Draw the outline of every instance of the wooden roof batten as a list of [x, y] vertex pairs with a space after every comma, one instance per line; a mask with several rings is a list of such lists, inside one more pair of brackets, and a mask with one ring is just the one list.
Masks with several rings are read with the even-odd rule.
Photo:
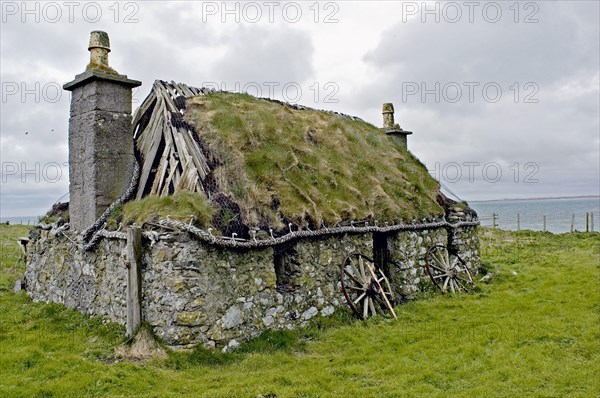
[[210, 171], [205, 155], [196, 141], [194, 128], [182, 120], [183, 109], [181, 97], [186, 98], [205, 94], [211, 90], [191, 87], [173, 82], [169, 83], [157, 80], [154, 84], [150, 94], [136, 111], [133, 122], [134, 128], [134, 138], [137, 151], [142, 155], [140, 180], [136, 194], [136, 200], [148, 195], [156, 195], [163, 196], [182, 190], [188, 190], [194, 192], [202, 191], [202, 181]]

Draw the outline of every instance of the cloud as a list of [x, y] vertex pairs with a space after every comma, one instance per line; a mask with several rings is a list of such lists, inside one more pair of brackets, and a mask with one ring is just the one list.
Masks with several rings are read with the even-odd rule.
[[232, 31], [228, 45], [221, 57], [213, 65], [211, 75], [219, 81], [228, 82], [257, 82], [261, 84], [265, 82], [280, 82], [284, 84], [294, 82], [299, 84], [311, 76], [313, 72], [312, 59], [313, 47], [310, 38], [306, 32], [287, 27], [274, 27], [269, 29], [241, 25]]
[[[116, 10], [111, 2], [99, 3], [103, 13], [96, 23], [82, 13], [83, 3], [76, 9], [72, 23], [63, 7], [62, 20], [51, 24], [46, 16], [36, 23], [31, 15], [4, 15], [7, 20], [0, 25], [0, 77], [3, 85], [0, 124], [0, 152], [2, 165], [26, 163], [26, 167], [66, 162], [69, 94], [63, 91], [59, 100], [50, 97], [52, 85], [59, 86], [84, 70], [88, 60], [87, 46], [90, 30], [108, 30], [111, 40], [110, 64], [118, 71], [144, 83], [134, 94], [134, 107], [141, 103], [155, 79], [174, 80], [197, 86], [209, 82], [224, 83], [229, 90], [237, 89], [234, 83], [269, 82], [301, 84], [304, 92], [299, 103], [354, 114], [380, 126], [382, 102], [395, 102], [397, 122], [415, 133], [409, 137], [409, 147], [432, 170], [454, 162], [461, 165], [465, 177], [457, 182], [444, 181], [449, 188], [469, 200], [498, 197], [597, 193], [599, 174], [599, 39], [598, 2], [557, 2], [532, 2], [538, 23], [521, 23], [534, 10], [519, 2], [519, 23], [514, 23], [513, 2], [501, 2], [503, 15], [499, 23], [487, 23], [478, 8], [469, 24], [465, 7], [459, 23], [434, 22], [431, 15], [424, 24], [418, 14], [403, 20], [403, 5], [408, 2], [351, 2], [335, 3], [339, 9], [321, 7], [317, 24], [312, 3], [303, 3], [303, 19], [293, 24], [282, 17], [282, 7], [276, 10], [273, 24], [264, 16], [258, 23], [205, 13], [205, 2], [120, 2]], [[60, 182], [23, 180], [5, 167], [0, 192], [0, 212], [3, 216], [37, 214], [46, 209], [69, 188], [66, 167]], [[496, 162], [503, 172], [501, 181], [490, 183], [481, 175], [485, 163]], [[439, 81], [441, 98], [437, 103], [433, 94], [406, 95], [407, 83], [416, 83], [418, 88], [433, 89]], [[498, 102], [486, 101], [481, 92], [486, 83], [496, 83], [503, 91]], [[538, 183], [526, 184], [521, 181], [530, 170], [523, 168], [526, 163], [538, 164]], [[337, 83], [336, 102], [323, 103], [327, 82]], [[464, 91], [456, 104], [447, 100], [453, 86], [442, 87], [455, 81]], [[465, 162], [480, 162], [473, 183], [467, 180]], [[477, 82], [474, 101], [469, 102], [466, 82]], [[320, 101], [314, 101], [309, 85], [319, 83]], [[327, 24], [322, 20], [334, 10], [337, 23]], [[519, 182], [515, 184], [512, 166], [519, 163]], [[538, 103], [523, 102], [529, 93]], [[23, 96], [23, 89], [37, 91], [38, 99], [34, 93]], [[449, 3], [439, 2], [440, 10]]]
[[[537, 24], [515, 23], [508, 7], [503, 7], [505, 17], [497, 23], [489, 23], [480, 18], [471, 23], [465, 18], [455, 25], [444, 21], [421, 23], [420, 14], [406, 22], [398, 22], [381, 35], [381, 39], [373, 49], [366, 51], [363, 60], [376, 73], [356, 98], [356, 105], [363, 105], [373, 116], [380, 111], [371, 105], [394, 100], [396, 104], [397, 117], [403, 128], [416, 131], [409, 139], [409, 146], [428, 165], [477, 162], [481, 165], [476, 182], [469, 182], [466, 177], [454, 182], [452, 176], [444, 181], [458, 192], [480, 198], [489, 195], [518, 196], [525, 191], [539, 190], [540, 194], [548, 194], [541, 186], [552, 187], [556, 194], [583, 194], [597, 191], [599, 175], [598, 133], [599, 129], [598, 112], [598, 55], [599, 41], [598, 2], [546, 2], [538, 3]], [[519, 163], [521, 167], [530, 161], [538, 166], [539, 182], [533, 185], [515, 183], [510, 166]], [[490, 161], [502, 166], [503, 178], [491, 186], [481, 175], [483, 165]], [[456, 84], [462, 89], [462, 95], [457, 96], [458, 90], [452, 91]], [[495, 101], [495, 87], [503, 94]], [[473, 98], [469, 98], [469, 83], [473, 88]], [[407, 95], [408, 89], [417, 91], [412, 95]], [[521, 168], [519, 179], [527, 171]], [[487, 86], [491, 90], [487, 93], [482, 89]], [[462, 166], [463, 174], [468, 167]]]

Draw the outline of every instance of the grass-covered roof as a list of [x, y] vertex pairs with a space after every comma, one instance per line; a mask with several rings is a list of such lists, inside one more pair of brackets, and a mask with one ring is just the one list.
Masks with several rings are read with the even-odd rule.
[[293, 107], [282, 103], [260, 99], [244, 94], [213, 92], [186, 98], [182, 117], [176, 124], [190, 132], [201, 153], [200, 184], [192, 195], [180, 184], [162, 192], [172, 194], [170, 199], [149, 196], [125, 205], [125, 218], [140, 221], [167, 215], [188, 220], [193, 213], [200, 224], [218, 229], [223, 233], [242, 232], [248, 228], [287, 230], [289, 222], [295, 226], [315, 228], [336, 223], [369, 219], [384, 222], [408, 222], [414, 219], [442, 215], [443, 210], [436, 201], [439, 190], [438, 183], [430, 176], [422, 163], [378, 128], [368, 123], [328, 112]]

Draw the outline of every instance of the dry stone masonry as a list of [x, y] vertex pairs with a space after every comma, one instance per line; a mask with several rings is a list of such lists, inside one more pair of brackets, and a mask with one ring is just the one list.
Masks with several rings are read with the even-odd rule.
[[[141, 273], [142, 317], [165, 343], [172, 346], [204, 345], [208, 347], [230, 348], [269, 329], [290, 329], [303, 326], [315, 316], [328, 316], [347, 305], [339, 285], [341, 262], [351, 253], [359, 253], [376, 258], [386, 258], [387, 262], [382, 265], [388, 275], [397, 303], [412, 299], [418, 291], [430, 283], [424, 270], [426, 250], [434, 244], [454, 244], [471, 269], [478, 268], [478, 243], [476, 227], [462, 227], [455, 229], [441, 228], [417, 231], [403, 231], [386, 234], [350, 234], [334, 235], [318, 239], [300, 239], [278, 246], [250, 249], [223, 248], [197, 239], [185, 232], [163, 233], [153, 240], [144, 239]], [[126, 283], [128, 264], [125, 239], [103, 239], [94, 251], [81, 250], [68, 236], [68, 231], [33, 230], [28, 250], [28, 263], [25, 279], [28, 292], [35, 301], [58, 302], [89, 315], [101, 316], [123, 325], [126, 321]], [[462, 221], [471, 220], [463, 215]]]
[[[479, 267], [477, 215], [468, 208], [461, 209], [440, 194], [445, 216], [433, 215], [419, 224], [380, 226], [373, 220], [362, 220], [359, 228], [351, 219], [334, 226], [310, 230], [289, 224], [289, 233], [256, 231], [249, 237], [214, 237], [212, 232], [168, 219], [123, 231], [107, 231], [103, 226], [107, 213], [138, 190], [138, 198], [143, 196], [143, 184], [137, 184], [158, 168], [153, 155], [141, 164], [135, 159], [131, 109], [131, 90], [142, 83], [119, 74], [108, 65], [110, 45], [107, 33], [94, 31], [90, 40], [90, 63], [86, 71], [64, 86], [72, 95], [69, 125], [70, 196], [70, 224], [45, 226], [32, 230], [27, 248], [27, 264], [23, 283], [32, 300], [59, 303], [91, 316], [98, 316], [125, 325], [129, 336], [136, 331], [142, 319], [150, 325], [155, 335], [171, 346], [184, 347], [200, 345], [228, 350], [266, 330], [289, 329], [305, 326], [314, 317], [330, 316], [341, 308], [348, 308], [340, 283], [342, 264], [349, 255], [358, 253], [373, 259], [374, 265], [389, 278], [391, 297], [397, 304], [409, 300], [430, 283], [425, 267], [428, 250], [436, 245], [444, 245], [452, 256], [460, 256], [474, 273]], [[150, 116], [143, 122], [152, 126], [159, 136], [173, 137], [182, 153], [191, 155], [202, 171], [203, 152], [186, 128], [184, 134], [165, 120], [178, 121], [178, 127], [186, 127], [173, 103], [186, 101], [183, 95], [171, 96], [173, 89], [189, 97], [201, 94], [202, 90], [174, 83], [158, 82], [163, 89], [153, 92], [140, 108], [159, 105], [160, 117]], [[400, 143], [405, 155], [407, 132], [394, 122], [393, 104], [383, 106], [384, 127], [382, 132]], [[164, 158], [177, 165], [188, 164], [174, 152]], [[155, 155], [159, 152], [159, 141], [149, 141], [147, 151]], [[189, 169], [177, 175], [175, 166], [170, 174], [178, 178], [189, 177]], [[144, 118], [144, 112], [139, 112], [136, 117]], [[294, 109], [305, 108], [287, 104]]]

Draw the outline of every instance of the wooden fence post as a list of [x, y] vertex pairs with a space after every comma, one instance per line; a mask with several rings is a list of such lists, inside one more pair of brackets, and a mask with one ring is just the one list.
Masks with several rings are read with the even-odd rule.
[[586, 212], [586, 232], [589, 232], [589, 213]]
[[572, 214], [571, 222], [570, 227], [570, 232], [572, 233], [574, 232], [574, 228], [575, 214]]
[[591, 228], [590, 228], [592, 233], [593, 231], [594, 233], [594, 220], [593, 213], [594, 212], [590, 213], [590, 219], [591, 223], [590, 223]]
[[495, 230], [497, 225], [496, 223], [497, 217], [498, 215], [496, 213], [492, 213], [492, 221], [493, 225], [492, 225], [494, 230]]
[[133, 226], [127, 230], [127, 251], [129, 263], [128, 262], [127, 280], [126, 303], [127, 316], [126, 325], [126, 334], [128, 338], [132, 337], [141, 325], [141, 271], [142, 249], [142, 231], [140, 227]]
[[546, 229], [546, 225], [547, 227], [546, 220], [546, 215], [543, 215], [543, 230], [545, 233]]
[[520, 231], [520, 213], [517, 213], [517, 231]]

